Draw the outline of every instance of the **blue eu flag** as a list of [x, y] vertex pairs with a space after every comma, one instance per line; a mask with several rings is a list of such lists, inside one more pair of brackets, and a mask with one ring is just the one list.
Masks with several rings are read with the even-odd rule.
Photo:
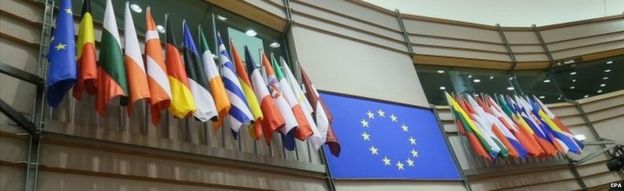
[[327, 93], [321, 93], [321, 97], [332, 112], [334, 119], [332, 126], [344, 149], [338, 158], [326, 152], [329, 167], [333, 177], [340, 179], [409, 179], [432, 180], [456, 180], [461, 179], [459, 172], [447, 147], [432, 109], [394, 104], [349, 96], [344, 96]]
[[74, 85], [76, 78], [76, 60], [73, 18], [71, 0], [61, 0], [60, 8], [56, 19], [56, 26], [53, 32], [52, 39], [50, 43], [48, 55], [49, 67], [48, 65], [47, 92], [48, 104], [53, 107], [57, 107], [70, 88]]

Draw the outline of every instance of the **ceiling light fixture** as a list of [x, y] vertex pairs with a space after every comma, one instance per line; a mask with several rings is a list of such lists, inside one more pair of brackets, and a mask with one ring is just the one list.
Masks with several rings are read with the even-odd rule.
[[603, 71], [607, 73], [612, 71], [610, 70], [612, 69], [607, 69], [605, 70]]
[[249, 36], [253, 37], [257, 35], [257, 32], [251, 29], [248, 30], [244, 33], [248, 36]]
[[570, 86], [569, 89], [575, 89], [575, 86]]
[[597, 90], [597, 93], [602, 93], [604, 91], [602, 90]]
[[439, 89], [442, 90], [446, 90], [446, 87], [444, 86], [440, 86]]
[[576, 75], [578, 73], [574, 71], [575, 72], [570, 72], [570, 75]]
[[491, 81], [494, 77], [495, 76], [490, 76], [489, 78]]
[[576, 82], [576, 79], [572, 79], [572, 82]]
[[164, 27], [161, 25], [157, 25], [156, 28], [158, 32], [164, 34], [166, 32]]
[[607, 61], [606, 64], [612, 64], [614, 62], [610, 60], [611, 61]]
[[276, 42], [272, 42], [269, 46], [273, 48], [277, 48], [280, 47], [280, 44]]
[[588, 98], [589, 96], [590, 95], [585, 95], [584, 98]]
[[600, 87], [605, 87], [606, 85], [607, 84], [604, 83], [600, 84]]
[[443, 70], [437, 70], [437, 73], [442, 74], [446, 71]]
[[610, 79], [608, 78], [610, 77], [604, 77], [601, 79], [606, 80]]
[[131, 4], [130, 7], [130, 9], [137, 13], [142, 13], [142, 9], [139, 5], [135, 4]]
[[478, 83], [482, 80], [479, 79], [473, 79], [473, 82]]
[[542, 95], [543, 96], [539, 96], [540, 99], [544, 99], [546, 97]]
[[468, 78], [472, 78], [472, 75], [468, 75]]
[[228, 19], [226, 17], [219, 15], [217, 15], [217, 19], [221, 21], [225, 21]]
[[508, 87], [507, 86], [507, 90], [511, 91], [514, 90], [514, 87], [510, 87], [512, 86]]
[[552, 80], [549, 79], [546, 79], [542, 82], [547, 83], [548, 83]]

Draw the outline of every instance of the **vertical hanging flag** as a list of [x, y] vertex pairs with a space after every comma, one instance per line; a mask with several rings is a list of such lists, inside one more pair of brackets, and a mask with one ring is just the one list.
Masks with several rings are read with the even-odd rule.
[[313, 109], [306, 97], [293, 73], [283, 58], [281, 58], [281, 62], [282, 68], [284, 72], [289, 85], [292, 90], [297, 101], [301, 107], [304, 113], [306, 119], [313, 133], [309, 139], [312, 143], [316, 151], [320, 148], [325, 142], [325, 137], [321, 136], [321, 133], [314, 121], [312, 117]]
[[168, 16], [165, 20], [166, 26], [166, 57], [165, 61], [167, 68], [168, 77], [171, 89], [171, 102], [168, 110], [176, 117], [181, 118], [187, 118], [195, 112], [196, 108], [193, 96], [191, 92], [186, 71], [183, 64], [176, 44], [174, 31], [172, 29], [168, 21]]
[[148, 84], [150, 92], [150, 105], [151, 120], [154, 125], [158, 125], [160, 121], [160, 111], [170, 106], [171, 94], [170, 85], [167, 76], [167, 70], [162, 53], [161, 41], [160, 41], [156, 26], [151, 14], [151, 7], [147, 7], [146, 14], [145, 54], [146, 62], [145, 68], [146, 67], [148, 78]]
[[470, 123], [467, 118], [467, 115], [463, 109], [452, 96], [445, 92], [445, 95], [450, 108], [455, 118], [458, 130], [462, 135], [466, 136], [473, 150], [477, 155], [489, 160], [493, 160], [492, 156], [489, 154], [490, 148], [488, 143], [484, 139], [480, 132], [475, 131], [473, 125], [475, 124]]
[[541, 152], [538, 145], [533, 143], [527, 135], [517, 127], [510, 117], [504, 114], [502, 108], [489, 96], [485, 96], [485, 101], [490, 107], [490, 112], [499, 119], [502, 124], [510, 131], [517, 140], [520, 146], [516, 147], [521, 147], [526, 150], [528, 156], [539, 156]]
[[90, 0], [84, 0], [82, 10], [81, 20], [79, 25], [77, 50], [78, 68], [78, 78], [75, 86], [73, 90], [73, 95], [76, 99], [80, 100], [84, 91], [92, 95], [96, 93], [97, 72], [96, 59], [96, 52], [94, 36], [93, 20], [91, 12]]
[[[279, 89], [280, 84], [275, 73], [271, 64], [263, 53], [261, 53], [260, 57], [262, 60], [262, 65], [266, 74], [266, 82], [269, 86], [269, 90], [276, 103], [279, 110], [285, 120], [285, 126], [281, 130], [282, 136], [282, 140], [286, 149], [290, 150], [294, 150], [295, 144], [294, 135], [297, 130], [298, 126], [298, 122], [289, 104], [286, 100], [283, 93]], [[246, 51], [246, 57], [250, 57], [248, 58], [251, 59], [251, 55], [247, 55], [248, 51]]]
[[76, 70], [75, 47], [73, 21], [72, 6], [70, 0], [62, 0], [60, 6], [60, 11], [56, 20], [56, 27], [53, 35], [53, 39], [50, 43], [48, 57], [49, 63], [50, 61], [47, 82], [47, 90], [48, 104], [52, 107], [57, 107], [60, 103], [70, 88], [74, 85], [76, 78]]
[[202, 58], [204, 65], [204, 69], [207, 76], [208, 81], [211, 95], [214, 99], [215, 104], [218, 114], [218, 118], [214, 125], [215, 128], [220, 128], [230, 108], [230, 101], [228, 100], [225, 88], [212, 54], [210, 51], [209, 46], [201, 28], [199, 25], [198, 30], [199, 40], [202, 53]]
[[127, 75], [130, 101], [127, 108], [128, 110], [128, 115], [131, 115], [133, 106], [137, 101], [150, 98], [150, 93], [145, 69], [137, 36], [128, 2], [127, 1], [125, 7], [124, 24], [125, 64]]
[[[245, 53], [246, 59], [247, 69], [251, 74], [251, 81], [254, 90], [258, 96], [257, 98], [260, 103], [261, 108], [264, 116], [263, 117], [262, 126], [265, 137], [267, 144], [270, 144], [273, 132], [283, 128], [285, 124], [285, 121], [276, 104], [270, 94], [266, 84], [261, 76], [259, 68], [251, 57], [246, 46], [245, 48]], [[237, 54], [234, 47], [232, 52]], [[245, 68], [240, 68], [243, 70]]]
[[[279, 90], [283, 93], [284, 97], [288, 103], [298, 123], [298, 127], [295, 132], [295, 137], [300, 140], [304, 140], [311, 136], [313, 132], [310, 125], [307, 120], [303, 111], [294, 94], [290, 86], [286, 80], [277, 60], [271, 54], [271, 62], [277, 78], [279, 85]], [[263, 62], [268, 59], [265, 54], [261, 55]]]
[[533, 95], [533, 99], [527, 98], [527, 100], [531, 101], [535, 108], [539, 111], [539, 116], [543, 118], [546, 122], [553, 130], [556, 136], [560, 138], [569, 148], [573, 153], [580, 154], [583, 148], [583, 144], [575, 138], [570, 130], [560, 121], [558, 117], [557, 117], [537, 98]]
[[[260, 101], [254, 92], [249, 76], [242, 61], [239, 56], [237, 49], [232, 41], [230, 41], [231, 52], [232, 60], [236, 68], [236, 72], [241, 85], [242, 89], [251, 112], [254, 120], [252, 128], [250, 132], [253, 138], [257, 140], [262, 136], [263, 132], [262, 125], [264, 117], [259, 104]], [[259, 94], [263, 92], [255, 91]], [[246, 61], [249, 63], [249, 60]], [[270, 136], [271, 134], [267, 135]]]
[[335, 135], [331, 126], [331, 124], [333, 117], [329, 113], [325, 105], [321, 99], [318, 92], [305, 72], [302, 67], [300, 71], [302, 76], [302, 80], [305, 88], [305, 93], [308, 101], [312, 106], [314, 113], [314, 118], [319, 129], [320, 135], [325, 138], [325, 143], [329, 146], [331, 153], [335, 156], [340, 156], [341, 148], [336, 136]]
[[214, 101], [208, 89], [208, 81], [206, 77], [205, 71], [202, 65], [199, 54], [193, 41], [187, 22], [183, 20], [183, 32], [184, 40], [182, 45], [184, 54], [184, 62], [189, 84], [194, 101], [196, 105], [196, 109], [194, 116], [198, 119], [203, 122], [210, 120], [217, 121], [217, 112]]
[[230, 101], [231, 105], [229, 112], [229, 116], [232, 130], [237, 133], [242, 126], [250, 123], [253, 117], [246, 101], [244, 94], [237, 76], [236, 77], [235, 69], [230, 59], [230, 56], [221, 38], [220, 34], [217, 34], [218, 47], [219, 55], [219, 64], [222, 68], [222, 77], [226, 90], [227, 96]]
[[128, 90], [123, 58], [122, 48], [120, 40], [115, 16], [111, 0], [107, 0], [104, 16], [103, 31], [102, 30], [98, 74], [98, 79], [96, 99], [96, 109], [101, 116], [106, 116], [106, 105], [113, 99], [119, 97], [124, 98], [127, 96]]

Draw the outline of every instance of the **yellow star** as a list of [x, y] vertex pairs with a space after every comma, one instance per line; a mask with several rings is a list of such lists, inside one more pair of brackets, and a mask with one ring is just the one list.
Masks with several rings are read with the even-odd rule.
[[55, 45], [56, 50], [64, 50], [66, 46], [65, 44], [61, 43], [59, 43], [56, 47]]
[[66, 10], [65, 8], [65, 12], [71, 15], [73, 14], [72, 9], [71, 8], [67, 8]]

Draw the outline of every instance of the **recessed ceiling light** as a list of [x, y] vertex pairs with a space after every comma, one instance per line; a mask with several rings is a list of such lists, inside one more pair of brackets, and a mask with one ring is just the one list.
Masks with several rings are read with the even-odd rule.
[[572, 79], [572, 82], [576, 82], [576, 79]]
[[548, 83], [552, 80], [549, 79], [546, 79], [542, 82], [547, 83]]
[[248, 30], [244, 33], [248, 36], [249, 36], [253, 37], [257, 35], [257, 32], [251, 29]]
[[540, 99], [544, 99], [546, 97], [542, 95], [543, 96], [539, 96]]
[[605, 70], [603, 71], [607, 73], [612, 71], [610, 70], [612, 69], [607, 69]]
[[158, 32], [164, 34], [165, 32], [165, 28], [161, 25], [157, 25], [156, 28]]
[[473, 79], [473, 82], [478, 83], [482, 80], [479, 79]]
[[600, 87], [605, 87], [606, 85], [607, 84], [604, 83], [600, 84]]
[[586, 139], [586, 136], [583, 134], [578, 134], [574, 135], [574, 138], [579, 141], [582, 141]]
[[490, 76], [489, 78], [490, 80], [494, 79], [494, 76]]
[[440, 86], [439, 89], [442, 90], [446, 90], [446, 87], [444, 86]]
[[507, 90], [511, 91], [514, 90], [514, 87], [510, 87], [512, 86], [508, 87], [507, 86]]
[[606, 80], [610, 79], [608, 78], [610, 77], [604, 77], [601, 79]]
[[221, 21], [225, 21], [228, 19], [226, 17], [219, 15], [217, 15], [217, 19]]
[[597, 93], [602, 93], [603, 90], [597, 90]]
[[570, 75], [576, 75], [577, 72], [570, 72]]
[[142, 9], [139, 5], [135, 4], [131, 4], [130, 7], [130, 9], [137, 13], [141, 13], [142, 11]]
[[606, 64], [612, 64], [614, 62], [612, 61], [607, 61]]
[[273, 48], [277, 48], [280, 47], [280, 44], [276, 42], [274, 42], [269, 45], [269, 46]]
[[443, 70], [437, 70], [437, 73], [442, 74], [446, 71]]
[[558, 100], [563, 100], [563, 97], [558, 97]]
[[589, 96], [590, 95], [585, 95], [584, 98], [588, 98]]
[[468, 75], [468, 78], [472, 78], [472, 75]]
[[575, 86], [570, 86], [569, 89], [575, 89]]

